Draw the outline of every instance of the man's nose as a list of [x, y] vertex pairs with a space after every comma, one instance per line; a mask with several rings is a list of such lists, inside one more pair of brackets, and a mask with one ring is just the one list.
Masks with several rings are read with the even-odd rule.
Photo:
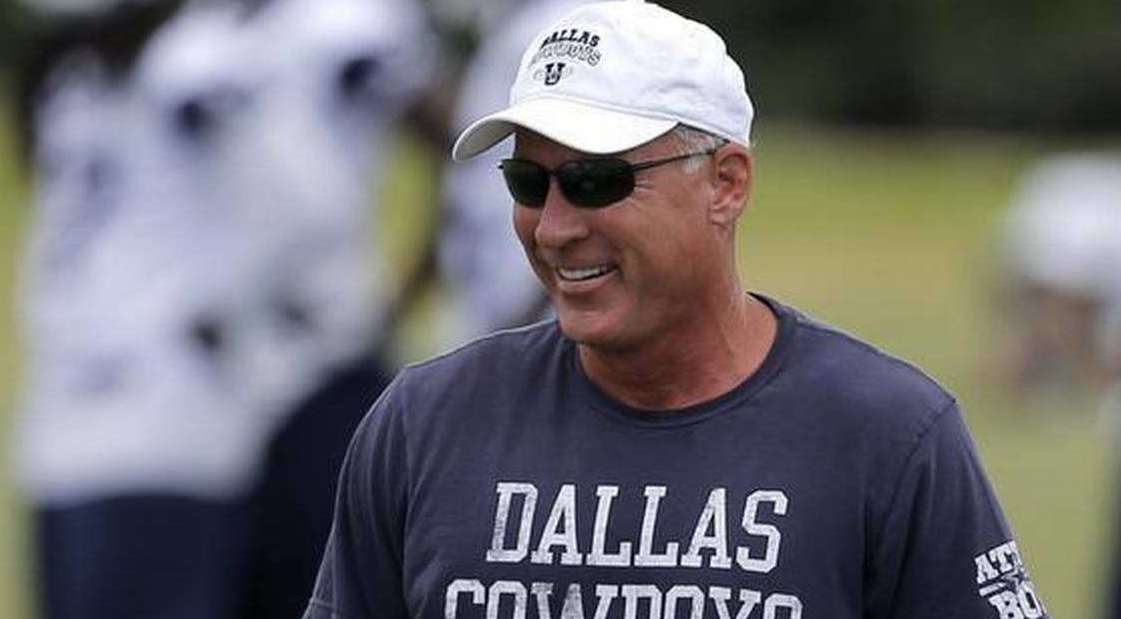
[[573, 205], [562, 193], [555, 178], [551, 178], [549, 190], [535, 230], [535, 240], [540, 247], [561, 248], [575, 241], [585, 238], [589, 235], [588, 218], [590, 211]]

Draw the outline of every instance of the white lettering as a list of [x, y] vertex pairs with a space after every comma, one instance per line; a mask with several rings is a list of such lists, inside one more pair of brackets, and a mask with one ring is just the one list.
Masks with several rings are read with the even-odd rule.
[[[468, 613], [471, 617], [484, 616], [488, 619], [527, 619], [530, 606], [536, 611], [534, 619], [605, 619], [609, 616], [625, 619], [701, 619], [706, 617], [707, 600], [712, 599], [717, 619], [802, 619], [803, 605], [797, 596], [775, 591], [764, 598], [763, 593], [754, 590], [712, 586], [705, 592], [704, 588], [695, 584], [677, 584], [665, 590], [653, 584], [595, 585], [596, 601], [594, 615], [585, 606], [580, 583], [568, 583], [559, 615], [554, 615], [558, 603], [553, 599], [559, 583], [541, 582], [494, 581], [488, 588], [478, 580], [457, 579], [447, 586], [444, 619], [458, 619], [459, 611], [469, 605], [486, 611], [482, 614]], [[1005, 590], [988, 601], [1001, 612], [1001, 619], [1039, 619], [1046, 615], [1029, 589], [1027, 594], [1016, 595]], [[738, 611], [733, 615], [732, 598], [738, 592]], [[1023, 610], [1024, 605], [1039, 609], [1034, 612]], [[612, 603], [620, 596], [622, 609]]]
[[481, 606], [486, 602], [486, 590], [480, 581], [476, 580], [459, 579], [452, 582], [448, 587], [446, 592], [445, 607], [445, 619], [456, 619], [458, 610], [458, 599], [461, 594], [466, 593], [471, 594], [473, 604]]
[[587, 558], [587, 565], [594, 565], [627, 567], [631, 565], [632, 543], [628, 541], [620, 541], [618, 553], [610, 554], [605, 551], [606, 539], [606, 532], [608, 528], [612, 501], [618, 495], [619, 487], [612, 485], [602, 485], [597, 487], [598, 500], [594, 526], [591, 551]]
[[1029, 581], [1020, 582], [1017, 592], [1017, 597], [1022, 611], [1027, 619], [1039, 619], [1045, 615], [1045, 609], [1035, 592], [1032, 583]]
[[990, 604], [996, 608], [1000, 616], [1000, 619], [1025, 619], [1023, 614], [1019, 606], [1018, 600], [1015, 594], [1009, 591], [1003, 591], [998, 594], [991, 596], [987, 598]]
[[488, 593], [486, 612], [487, 619], [499, 619], [501, 600], [504, 595], [513, 597], [513, 613], [508, 616], [512, 619], [525, 619], [527, 610], [527, 592], [524, 585], [516, 581], [495, 581], [491, 586]]
[[[573, 583], [568, 586], [559, 619], [585, 619], [581, 589], [580, 584]], [[550, 600], [554, 587], [553, 583], [538, 583], [532, 583], [531, 590], [537, 601], [537, 611], [539, 619], [551, 619], [552, 615]], [[612, 593], [608, 599], [608, 606], [611, 600], [616, 594]], [[606, 608], [601, 612], [606, 613]]]
[[977, 569], [976, 583], [980, 585], [999, 577], [999, 573], [993, 566], [985, 554], [982, 554], [975, 557], [975, 562]]
[[765, 603], [763, 619], [777, 619], [779, 609], [786, 609], [790, 611], [788, 615], [787, 619], [801, 619], [802, 613], [802, 604], [799, 598], [791, 595], [775, 593], [768, 596]]
[[770, 524], [761, 524], [756, 521], [759, 503], [768, 502], [773, 504], [773, 510], [776, 515], [781, 516], [787, 514], [788, 500], [784, 492], [769, 490], [760, 490], [752, 493], [746, 498], [742, 523], [743, 529], [750, 535], [767, 537], [767, 542], [764, 557], [760, 559], [752, 557], [748, 547], [737, 547], [736, 560], [740, 568], [750, 572], [767, 573], [774, 569], [777, 563], [781, 540], [781, 533], [778, 528]]
[[1018, 550], [1014, 542], [1008, 542], [990, 550], [988, 555], [991, 560], [999, 564], [999, 569], [1001, 573], [1009, 573], [1021, 565]]
[[724, 488], [716, 488], [711, 491], [705, 506], [696, 524], [689, 549], [681, 558], [680, 562], [682, 566], [698, 568], [702, 566], [701, 549], [707, 548], [714, 551], [708, 563], [711, 568], [727, 569], [731, 568], [731, 559], [728, 553], [726, 508], [726, 492]]
[[619, 587], [616, 585], [596, 585], [597, 606], [594, 619], [606, 619], [608, 613], [610, 609], [612, 601], [619, 595]]
[[666, 495], [666, 486], [646, 486], [644, 490], [646, 501], [638, 552], [634, 559], [634, 565], [642, 567], [673, 567], [677, 565], [677, 558], [679, 546], [678, 542], [668, 542], [664, 553], [654, 555], [653, 548], [657, 516], [660, 499]]
[[[753, 590], [741, 589], [739, 593], [739, 597], [741, 604], [739, 611], [736, 615], [735, 619], [748, 619], [757, 605], [762, 601], [761, 593]], [[731, 598], [731, 589], [722, 587], [710, 587], [709, 594], [713, 601], [716, 608], [719, 619], [732, 619], [728, 607], [728, 602]]]
[[655, 585], [622, 585], [622, 595], [625, 601], [624, 612], [624, 619], [637, 619], [640, 598], [648, 600], [648, 608], [647, 619], [662, 619], [662, 593]]
[[667, 593], [665, 599], [665, 611], [664, 615], [665, 619], [676, 619], [677, 615], [677, 603], [681, 600], [689, 599], [691, 606], [689, 619], [702, 619], [704, 610], [705, 600], [704, 592], [698, 586], [689, 586], [679, 585], [671, 588]]
[[[582, 599], [581, 588], [579, 584], [570, 584], [568, 588], [561, 614], [560, 619], [584, 619], [583, 603]], [[596, 617], [600, 617], [598, 611]]]
[[532, 553], [531, 562], [541, 564], [553, 564], [553, 553], [549, 550], [554, 546], [564, 546], [564, 551], [561, 555], [561, 565], [581, 565], [584, 557], [577, 549], [576, 512], [576, 488], [574, 484], [564, 484], [559, 491], [539, 542], [537, 550]]
[[537, 611], [539, 619], [551, 619], [552, 615], [549, 603], [549, 599], [553, 591], [553, 583], [545, 583], [535, 582], [531, 584], [531, 594], [535, 597], [537, 604]]
[[[538, 493], [536, 487], [531, 484], [521, 483], [499, 482], [497, 486], [498, 500], [491, 548], [486, 552], [486, 561], [516, 563], [525, 558], [528, 552], [532, 524]], [[521, 518], [516, 545], [513, 549], [505, 548], [506, 531], [509, 520], [513, 495], [521, 495], [525, 498], [522, 505]]]

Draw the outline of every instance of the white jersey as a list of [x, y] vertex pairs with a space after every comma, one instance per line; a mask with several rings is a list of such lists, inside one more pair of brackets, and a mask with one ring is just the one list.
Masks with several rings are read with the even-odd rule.
[[[512, 321], [527, 318], [544, 294], [528, 263], [511, 224], [512, 200], [497, 167], [500, 160], [511, 155], [514, 143], [510, 140], [469, 161], [450, 164], [444, 183], [447, 221], [440, 244], [440, 265], [447, 277], [460, 323], [453, 328], [452, 340], [512, 325]], [[459, 134], [474, 120], [509, 105], [509, 87], [514, 81], [522, 52], [539, 31], [587, 0], [539, 0], [525, 3], [508, 19], [483, 32], [481, 46], [466, 71], [453, 119], [454, 133]]]
[[370, 340], [380, 301], [368, 271], [371, 264], [371, 172], [387, 126], [427, 73], [424, 25], [416, 8], [402, 0], [278, 0], [248, 21], [231, 3], [190, 5], [158, 31], [143, 51], [127, 81], [110, 83], [95, 61], [78, 57], [56, 69], [51, 94], [38, 113], [36, 213], [24, 278], [24, 310], [29, 361], [20, 461], [24, 483], [34, 500], [57, 503], [122, 492], [165, 491], [224, 497], [245, 491], [255, 478], [268, 440], [285, 413], [333, 367], [354, 357]]
[[411, 0], [275, 0], [254, 17], [253, 56], [270, 59], [254, 94], [252, 121], [245, 124], [229, 163], [239, 181], [234, 191], [246, 220], [242, 226], [257, 235], [256, 277], [261, 304], [279, 310], [271, 326], [281, 330], [281, 337], [261, 336], [284, 349], [259, 348], [252, 364], [274, 364], [274, 370], [260, 374], [277, 379], [259, 391], [274, 399], [285, 399], [284, 392], [302, 380], [309, 387], [318, 382], [318, 375], [370, 349], [388, 300], [383, 256], [376, 251], [377, 194], [393, 125], [403, 108], [429, 81], [435, 56], [434, 42], [418, 6]]
[[[29, 367], [20, 461], [30, 495], [41, 501], [67, 501], [118, 490], [145, 488], [221, 494], [243, 486], [249, 477], [258, 423], [244, 406], [242, 394], [229, 386], [213, 358], [191, 340], [191, 322], [210, 311], [220, 297], [220, 279], [206, 275], [230, 260], [219, 240], [221, 212], [210, 191], [214, 188], [210, 147], [177, 124], [178, 98], [153, 99], [142, 78], [155, 57], [141, 56], [136, 74], [111, 83], [95, 59], [78, 54], [56, 67], [36, 121], [39, 127], [37, 200], [24, 281], [24, 301]], [[224, 34], [208, 38], [211, 46], [233, 40]], [[221, 30], [226, 25], [214, 20], [202, 31]]]

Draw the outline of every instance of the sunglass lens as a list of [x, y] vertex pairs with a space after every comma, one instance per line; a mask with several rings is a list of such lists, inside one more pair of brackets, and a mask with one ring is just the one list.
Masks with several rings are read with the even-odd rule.
[[567, 198], [577, 205], [596, 208], [607, 206], [623, 199], [633, 191], [635, 178], [629, 163], [621, 159], [609, 158], [598, 158], [571, 162], [560, 167], [556, 173], [559, 185]]
[[547, 170], [535, 162], [516, 159], [505, 159], [500, 166], [508, 189], [516, 202], [525, 206], [538, 207], [544, 205], [549, 188], [549, 175]]

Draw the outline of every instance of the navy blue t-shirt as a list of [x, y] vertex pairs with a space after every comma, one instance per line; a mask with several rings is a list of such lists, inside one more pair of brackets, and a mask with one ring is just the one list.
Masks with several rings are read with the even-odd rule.
[[581, 371], [576, 347], [553, 322], [496, 334], [401, 372], [356, 432], [341, 478], [333, 531], [306, 617], [488, 619], [697, 619], [1046, 618], [952, 396], [915, 368], [770, 300], [779, 320], [777, 339], [760, 369], [728, 394], [682, 410], [651, 412], [624, 406], [597, 388]]

